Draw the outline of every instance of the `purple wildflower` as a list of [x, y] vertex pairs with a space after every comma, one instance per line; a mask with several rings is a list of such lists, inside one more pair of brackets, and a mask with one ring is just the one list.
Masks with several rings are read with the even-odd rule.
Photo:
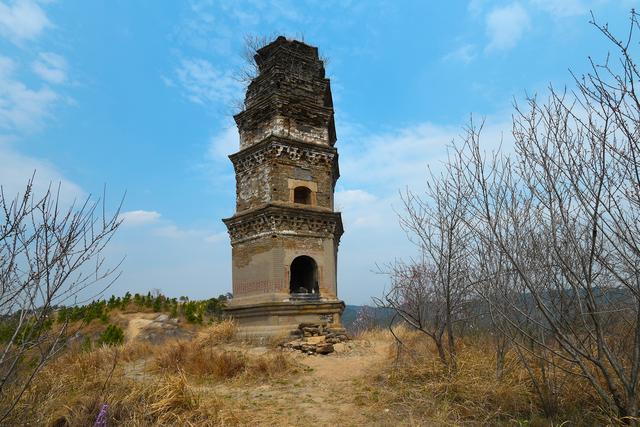
[[104, 403], [101, 407], [94, 424], [94, 427], [107, 427], [107, 414], [108, 404]]

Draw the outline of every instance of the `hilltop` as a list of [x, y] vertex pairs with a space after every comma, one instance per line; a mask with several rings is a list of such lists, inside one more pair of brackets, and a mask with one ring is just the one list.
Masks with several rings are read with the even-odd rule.
[[[545, 418], [526, 374], [510, 354], [502, 378], [495, 377], [495, 359], [486, 336], [460, 341], [459, 368], [457, 372], [443, 370], [435, 348], [425, 335], [394, 325], [394, 334], [402, 339], [401, 345], [389, 331], [370, 319], [388, 319], [386, 310], [348, 306], [345, 317], [350, 323], [352, 340], [335, 345], [335, 351], [327, 355], [310, 355], [281, 346], [290, 338], [281, 337], [268, 340], [247, 339], [238, 335], [234, 323], [219, 316], [224, 297], [203, 301], [178, 300], [148, 294], [93, 302], [85, 306], [59, 309], [51, 327], [53, 331], [65, 324], [72, 333], [57, 357], [38, 374], [12, 414], [9, 423], [56, 426], [93, 425], [310, 425], [324, 426], [347, 425], [414, 425], [487, 424], [510, 425], [515, 422], [545, 425], [554, 421]], [[571, 391], [559, 410], [560, 419], [581, 422], [598, 422], [608, 419], [593, 404], [593, 397], [567, 376], [563, 382]]]

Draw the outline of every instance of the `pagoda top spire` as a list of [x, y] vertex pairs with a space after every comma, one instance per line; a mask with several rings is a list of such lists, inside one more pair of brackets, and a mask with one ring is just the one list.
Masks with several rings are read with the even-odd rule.
[[240, 133], [242, 149], [259, 143], [271, 135], [294, 140], [328, 146], [333, 146], [336, 140], [333, 105], [329, 80], [325, 76], [324, 64], [318, 54], [318, 49], [303, 42], [279, 36], [275, 40], [256, 51], [254, 58], [259, 72], [248, 86], [244, 102], [244, 110], [234, 116]]

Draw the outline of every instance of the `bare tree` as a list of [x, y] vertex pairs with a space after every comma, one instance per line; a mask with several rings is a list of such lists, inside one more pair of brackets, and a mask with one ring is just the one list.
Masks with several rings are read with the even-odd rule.
[[431, 175], [424, 198], [408, 190], [402, 195], [404, 210], [399, 216], [401, 225], [410, 239], [419, 248], [419, 257], [407, 262], [399, 261], [387, 267], [386, 272], [391, 278], [391, 287], [379, 304], [394, 309], [396, 313], [405, 323], [429, 336], [436, 345], [441, 360], [445, 366], [452, 370], [456, 370], [456, 324], [464, 319], [464, 308], [469, 293], [468, 256], [469, 231], [466, 221], [469, 191], [453, 167], [440, 176]]
[[109, 286], [118, 276], [115, 272], [120, 263], [113, 268], [107, 267], [101, 253], [121, 223], [118, 217], [119, 207], [112, 216], [105, 212], [104, 200], [93, 200], [90, 195], [82, 204], [64, 207], [60, 199], [60, 186], [56, 189], [49, 188], [41, 197], [34, 194], [32, 177], [21, 196], [10, 199], [0, 187], [0, 320], [3, 334], [0, 352], [0, 423], [11, 412], [34, 378], [51, 358], [65, 345], [68, 329], [67, 323], [53, 326], [55, 310], [62, 305], [76, 302], [86, 291], [91, 293], [85, 297], [91, 297], [101, 292], [91, 288], [100, 283]]
[[640, 109], [636, 89], [640, 76], [630, 51], [638, 46], [633, 36], [638, 27], [638, 15], [632, 11], [630, 35], [623, 41], [616, 39], [605, 25], [593, 24], [618, 48], [619, 62], [612, 64], [609, 59], [602, 65], [592, 64], [592, 72], [578, 79], [576, 92], [559, 92], [552, 88], [546, 103], [531, 97], [526, 108], [516, 107], [513, 132], [517, 151], [514, 160], [502, 155], [487, 156], [481, 152], [478, 132], [472, 128], [466, 143], [459, 151], [465, 166], [462, 174], [475, 189], [470, 209], [485, 224], [475, 230], [481, 242], [491, 242], [508, 263], [508, 269], [517, 276], [522, 289], [515, 291], [529, 300], [510, 303], [510, 310], [498, 309], [504, 305], [493, 304], [517, 334], [511, 334], [520, 351], [527, 351], [536, 358], [584, 379], [608, 407], [614, 409], [621, 418], [629, 420], [638, 416], [638, 376], [640, 369], [640, 218], [638, 143], [640, 136]]
[[529, 374], [546, 413], [552, 417], [557, 408], [562, 378], [573, 377], [586, 382], [605, 405], [629, 423], [638, 420], [638, 386], [640, 370], [640, 100], [636, 88], [640, 80], [640, 73], [634, 59], [639, 47], [636, 33], [640, 28], [638, 15], [632, 10], [628, 36], [622, 40], [614, 36], [606, 25], [591, 22], [617, 49], [616, 61], [608, 57], [602, 65], [591, 61], [591, 72], [576, 79], [575, 91], [558, 91], [552, 87], [547, 101], [532, 96], [525, 107], [517, 106], [512, 124], [516, 155], [507, 155], [500, 151], [487, 154], [480, 147], [481, 128], [471, 123], [461, 144], [455, 145], [441, 176], [430, 175], [425, 199], [406, 191], [401, 224], [420, 251], [415, 260], [391, 264], [386, 271], [391, 277], [391, 288], [380, 303], [395, 310], [400, 319], [434, 339], [443, 363], [455, 369], [455, 324], [470, 313], [468, 305], [486, 306], [495, 342], [498, 375], [503, 367], [505, 353], [511, 345]]

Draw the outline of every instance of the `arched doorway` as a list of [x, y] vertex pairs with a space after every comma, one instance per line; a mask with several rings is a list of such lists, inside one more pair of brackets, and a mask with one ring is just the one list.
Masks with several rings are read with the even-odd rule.
[[306, 255], [302, 255], [295, 258], [291, 264], [290, 269], [290, 292], [298, 294], [319, 294], [318, 282], [317, 265], [314, 259]]

